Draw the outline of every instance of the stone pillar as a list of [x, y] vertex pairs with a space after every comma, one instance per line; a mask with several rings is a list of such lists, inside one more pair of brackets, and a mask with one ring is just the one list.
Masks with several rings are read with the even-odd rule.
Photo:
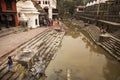
[[39, 17], [37, 17], [37, 24], [38, 22], [37, 26], [41, 26], [39, 24]]

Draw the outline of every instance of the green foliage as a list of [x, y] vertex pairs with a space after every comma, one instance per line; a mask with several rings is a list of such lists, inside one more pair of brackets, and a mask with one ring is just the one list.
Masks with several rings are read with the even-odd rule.
[[85, 0], [57, 0], [57, 5], [59, 12], [59, 17], [64, 18], [68, 17], [72, 17], [73, 13], [74, 14], [76, 6], [81, 5], [85, 4], [84, 3], [83, 1]]

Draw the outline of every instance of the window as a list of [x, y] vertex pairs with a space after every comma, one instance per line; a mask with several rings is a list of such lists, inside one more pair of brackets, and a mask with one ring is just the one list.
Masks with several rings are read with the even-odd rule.
[[5, 0], [6, 8], [6, 10], [12, 10], [12, 0]]
[[84, 9], [83, 8], [79, 8], [79, 11], [83, 11]]
[[39, 4], [41, 4], [41, 1], [39, 1]]
[[35, 23], [37, 26], [37, 19], [35, 19]]
[[47, 1], [45, 1], [45, 4], [47, 4]]

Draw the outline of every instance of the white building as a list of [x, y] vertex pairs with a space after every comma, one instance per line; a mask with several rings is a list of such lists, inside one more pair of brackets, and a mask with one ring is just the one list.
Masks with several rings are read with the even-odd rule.
[[84, 10], [85, 6], [76, 6], [76, 11], [79, 12], [84, 12]]
[[19, 13], [18, 20], [20, 21], [24, 21], [25, 22], [26, 21], [27, 22], [27, 26], [30, 28], [35, 28], [39, 26], [39, 13], [35, 7], [34, 6], [32, 1], [31, 0], [27, 0], [27, 1], [22, 2], [24, 1], [18, 1], [17, 4], [17, 12]]
[[48, 18], [53, 19], [53, 17], [58, 15], [58, 12], [54, 11], [56, 10], [56, 4], [57, 4], [56, 0], [34, 0], [32, 1], [37, 1], [42, 8], [43, 9], [48, 13]]

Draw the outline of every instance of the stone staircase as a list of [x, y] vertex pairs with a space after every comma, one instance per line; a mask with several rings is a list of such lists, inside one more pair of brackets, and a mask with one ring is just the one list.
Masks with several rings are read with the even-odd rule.
[[[40, 78], [41, 77], [39, 73], [40, 73], [41, 70], [45, 70], [50, 62], [56, 51], [65, 33], [66, 32], [58, 32], [52, 29], [48, 29], [44, 31], [30, 40], [19, 47], [13, 52], [8, 55], [5, 56], [0, 58], [0, 59], [4, 59], [2, 60], [3, 62], [0, 67], [0, 80], [36, 80]], [[13, 72], [8, 72], [7, 69], [7, 64], [6, 66], [7, 60], [7, 56], [12, 56], [13, 60], [14, 60], [17, 55], [21, 52], [22, 49], [23, 51], [26, 47], [34, 51], [36, 59], [35, 57], [34, 62], [34, 64], [28, 69], [26, 68], [21, 64], [16, 61], [14, 63]]]
[[84, 30], [88, 32], [91, 37], [94, 41], [99, 41], [100, 31], [101, 30], [97, 27], [93, 25], [89, 25], [89, 26], [84, 28]]
[[28, 41], [20, 45], [9, 53], [10, 54], [6, 54], [2, 56], [0, 56], [0, 61], [1, 61], [0, 65], [4, 64], [1, 62], [5, 62], [7, 60], [7, 56], [13, 56], [19, 52], [21, 50], [27, 46], [32, 46], [33, 43], [40, 38], [41, 39], [45, 34], [46, 36], [47, 32], [49, 32], [49, 29], [46, 30], [32, 38]]
[[111, 35], [115, 36], [113, 37], [120, 39], [120, 29]]
[[101, 36], [100, 29], [98, 27], [94, 26], [90, 25], [92, 26], [85, 27], [84, 30], [88, 32], [92, 39], [96, 42], [97, 40], [97, 44], [101, 46], [102, 47], [107, 51], [114, 57], [118, 60], [120, 60], [120, 37], [119, 39], [120, 35], [120, 30], [119, 30], [112, 35], [114, 36], [111, 36], [108, 32], [109, 36], [110, 37], [103, 37], [101, 41], [100, 40], [100, 34]]
[[103, 47], [108, 51], [110, 51], [108, 52], [118, 60], [120, 60], [120, 41], [118, 41], [115, 39], [111, 37], [109, 38], [104, 38], [102, 42], [101, 41], [102, 47]]

